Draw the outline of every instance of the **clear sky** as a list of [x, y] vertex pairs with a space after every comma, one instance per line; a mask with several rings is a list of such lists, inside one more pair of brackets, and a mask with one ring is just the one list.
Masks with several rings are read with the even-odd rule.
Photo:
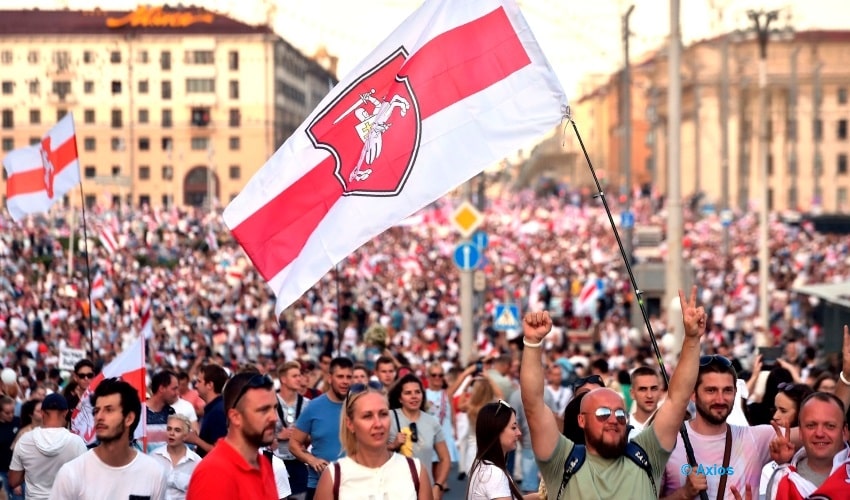
[[[622, 65], [621, 18], [630, 4], [636, 5], [631, 17], [632, 59], [637, 59], [641, 53], [661, 45], [669, 32], [669, 0], [517, 0], [527, 20], [570, 98], [576, 98], [578, 84], [587, 74], [612, 72]], [[322, 44], [339, 57], [339, 78], [343, 77], [420, 4], [421, 0], [229, 0], [183, 0], [184, 5], [200, 5], [252, 24], [263, 22], [270, 12], [275, 30], [288, 41], [309, 55]], [[782, 9], [778, 28], [789, 24], [796, 29], [848, 29], [850, 18], [850, 0], [680, 0], [682, 33], [685, 41], [704, 38], [729, 30], [750, 27], [745, 13], [749, 9]], [[156, 1], [113, 0], [0, 0], [0, 8], [64, 8], [78, 9], [99, 7], [106, 10], [131, 9], [140, 4], [158, 5]]]

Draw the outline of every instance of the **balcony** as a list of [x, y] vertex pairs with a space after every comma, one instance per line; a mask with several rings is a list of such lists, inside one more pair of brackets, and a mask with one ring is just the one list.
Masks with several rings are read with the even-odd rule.
[[78, 103], [78, 100], [74, 94], [70, 93], [64, 94], [60, 94], [52, 92], [48, 94], [48, 103], [52, 105], [73, 105]]

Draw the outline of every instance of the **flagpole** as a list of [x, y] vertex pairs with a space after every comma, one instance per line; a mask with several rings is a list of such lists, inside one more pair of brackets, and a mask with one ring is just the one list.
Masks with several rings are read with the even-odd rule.
[[76, 219], [76, 213], [75, 209], [71, 208], [71, 220], [69, 226], [70, 232], [69, 239], [68, 256], [68, 260], [67, 271], [69, 279], [72, 279], [74, 268], [74, 251], [76, 228], [75, 229]]
[[341, 309], [342, 306], [341, 301], [340, 280], [339, 271], [339, 266], [338, 262], [335, 266], [336, 296], [337, 308], [337, 351], [339, 356], [343, 355], [342, 354], [341, 350], [342, 336], [342, 332]]
[[89, 316], [88, 321], [89, 335], [91, 355], [93, 359], [95, 355], [93, 337], [93, 328], [92, 324], [93, 308], [91, 293], [91, 289], [92, 285], [91, 278], [89, 251], [87, 232], [87, 227], [85, 204], [86, 206], [82, 182], [80, 182], [80, 191], [82, 210], [82, 222], [84, 237], [85, 260], [86, 268], [86, 276], [88, 287]]

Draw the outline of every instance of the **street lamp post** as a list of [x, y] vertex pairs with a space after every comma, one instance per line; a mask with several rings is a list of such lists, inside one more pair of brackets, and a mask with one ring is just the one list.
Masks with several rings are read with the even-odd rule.
[[769, 319], [769, 254], [768, 241], [769, 207], [768, 136], [767, 126], [768, 122], [767, 75], [767, 48], [770, 32], [770, 23], [778, 19], [778, 11], [756, 11], [750, 10], [747, 14], [754, 26], [759, 48], [758, 78], [759, 84], [759, 143], [761, 191], [761, 204], [759, 226], [759, 249], [758, 253], [759, 265], [759, 316], [763, 329], [762, 335], [756, 335], [756, 346], [768, 345]]

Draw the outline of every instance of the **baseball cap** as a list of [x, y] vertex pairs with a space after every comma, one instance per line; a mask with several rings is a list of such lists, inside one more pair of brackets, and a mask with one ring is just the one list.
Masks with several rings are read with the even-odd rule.
[[66, 400], [61, 394], [57, 393], [53, 393], [45, 397], [45, 398], [42, 402], [42, 411], [49, 410], [55, 410], [66, 411], [69, 409], [68, 404]]

